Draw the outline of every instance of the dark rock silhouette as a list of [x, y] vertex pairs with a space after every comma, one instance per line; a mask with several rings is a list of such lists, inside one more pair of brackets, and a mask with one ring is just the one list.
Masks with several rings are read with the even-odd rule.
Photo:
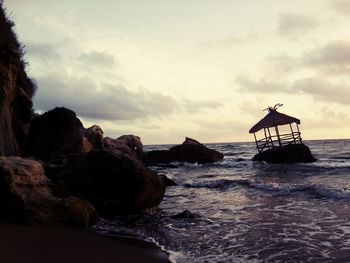
[[181, 145], [177, 145], [173, 147], [168, 150], [157, 150], [151, 151], [146, 154], [146, 162], [150, 164], [155, 163], [169, 163], [175, 161], [194, 163], [209, 163], [219, 161], [223, 159], [224, 155], [217, 151], [210, 149], [204, 145], [193, 139], [185, 137], [187, 138]]
[[12, 29], [14, 24], [7, 19], [1, 3], [0, 4], [0, 131], [0, 155], [23, 155], [26, 151], [26, 142], [28, 130], [32, 114], [32, 97], [35, 91], [35, 86], [33, 82], [27, 75], [25, 71], [25, 63], [23, 60], [23, 54], [22, 47]]
[[173, 180], [164, 175], [163, 178], [164, 182], [166, 186], [177, 186], [178, 184]]
[[55, 175], [56, 180], [59, 180], [70, 189], [71, 194], [90, 201], [94, 204], [99, 215], [111, 215], [119, 213], [124, 213], [133, 212], [158, 206], [163, 199], [166, 187], [164, 178], [157, 175], [145, 167], [143, 163], [118, 150], [112, 151], [101, 150], [97, 151], [92, 151], [86, 154], [82, 154], [70, 162], [64, 170], [59, 174]]
[[270, 163], [286, 163], [301, 162], [305, 162], [307, 163], [316, 161], [317, 160], [313, 157], [309, 147], [303, 144], [292, 144], [288, 145], [265, 151], [262, 152], [258, 154], [253, 157], [253, 161], [264, 161]]
[[84, 136], [85, 130], [81, 122], [73, 111], [65, 108], [55, 108], [33, 119], [32, 123], [29, 130], [29, 151], [31, 156], [43, 160], [48, 160], [59, 159], [68, 154], [73, 153], [89, 152], [93, 147]]
[[178, 214], [171, 216], [172, 219], [192, 219], [198, 217], [192, 213], [192, 212], [188, 210], [184, 210], [184, 211]]
[[85, 227], [94, 222], [95, 218], [95, 208], [88, 202], [76, 197], [58, 198], [53, 195], [51, 187], [52, 183], [44, 174], [44, 168], [38, 161], [16, 157], [0, 157], [0, 216], [12, 222], [27, 224], [67, 225]]

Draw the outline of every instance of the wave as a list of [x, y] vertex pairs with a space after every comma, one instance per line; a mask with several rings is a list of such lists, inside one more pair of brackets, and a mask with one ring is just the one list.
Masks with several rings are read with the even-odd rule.
[[350, 200], [350, 189], [344, 188], [337, 188], [320, 184], [305, 184], [301, 185], [297, 184], [290, 184], [268, 183], [245, 179], [230, 180], [228, 179], [223, 179], [219, 180], [192, 184], [185, 184], [184, 187], [195, 188], [207, 188], [215, 190], [226, 190], [235, 188], [239, 187], [253, 189], [260, 191], [264, 191], [269, 193], [273, 195], [285, 195], [302, 193], [303, 194], [310, 194], [316, 197], [321, 198], [326, 197], [324, 198], [346, 199]]

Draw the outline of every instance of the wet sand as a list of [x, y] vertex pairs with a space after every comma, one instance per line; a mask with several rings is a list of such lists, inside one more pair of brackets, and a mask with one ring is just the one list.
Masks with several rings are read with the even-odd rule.
[[111, 238], [102, 236], [83, 230], [79, 230], [67, 228], [61, 228], [37, 226], [30, 226], [8, 225], [0, 224], [0, 262], [5, 263], [21, 263], [25, 262], [46, 263], [78, 263], [82, 262], [87, 263], [114, 263], [118, 262], [125, 263], [169, 263], [167, 255], [154, 245], [143, 241], [127, 238]]

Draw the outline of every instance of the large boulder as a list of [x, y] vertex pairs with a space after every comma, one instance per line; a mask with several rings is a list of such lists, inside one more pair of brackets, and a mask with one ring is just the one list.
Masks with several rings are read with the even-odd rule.
[[117, 150], [129, 155], [129, 156], [133, 158], [142, 160], [144, 156], [143, 149], [143, 145], [141, 141], [140, 137], [133, 135], [124, 135], [116, 139], [111, 139], [113, 138], [106, 137], [103, 139], [104, 143], [104, 148], [108, 151], [113, 151]]
[[2, 6], [2, 1], [0, 1], [0, 88], [0, 155], [23, 155], [26, 151], [26, 143], [29, 125], [31, 120], [32, 112], [32, 97], [35, 91], [35, 86], [33, 82], [27, 75], [25, 71], [25, 63], [23, 59], [22, 47], [12, 29], [13, 23], [7, 19]]
[[66, 155], [73, 153], [77, 153], [88, 152], [94, 148], [84, 135], [85, 130], [81, 122], [73, 111], [62, 107], [63, 108], [56, 108], [34, 118], [29, 130], [29, 145], [30, 155], [42, 160], [50, 160], [59, 159]]
[[18, 157], [0, 157], [0, 217], [14, 222], [26, 224], [37, 224], [60, 225], [80, 226], [85, 227], [92, 223], [95, 218], [95, 209], [89, 202], [75, 197], [59, 198], [52, 195], [51, 187], [52, 183], [44, 174], [44, 169], [41, 163], [37, 161], [29, 159], [25, 159]]
[[173, 147], [168, 150], [156, 150], [148, 152], [146, 156], [146, 162], [150, 164], [153, 163], [169, 163], [175, 161], [194, 163], [210, 163], [222, 160], [224, 155], [216, 150], [210, 149], [204, 145], [193, 139], [185, 137], [187, 138], [181, 145], [177, 145]]
[[107, 216], [119, 213], [123, 213], [134, 212], [158, 206], [163, 199], [166, 187], [164, 178], [155, 174], [151, 170], [147, 169], [141, 161], [131, 157], [129, 155], [117, 150], [112, 151], [102, 150], [97, 151], [92, 151], [74, 158], [68, 163], [66, 168], [60, 173], [55, 175], [55, 181], [64, 185], [68, 188], [71, 194], [90, 201], [96, 208], [99, 215]]
[[291, 144], [286, 146], [278, 147], [259, 153], [253, 157], [253, 161], [264, 161], [270, 163], [287, 163], [300, 162], [304, 162], [308, 163], [316, 161], [312, 154], [310, 150], [306, 145], [302, 144]]

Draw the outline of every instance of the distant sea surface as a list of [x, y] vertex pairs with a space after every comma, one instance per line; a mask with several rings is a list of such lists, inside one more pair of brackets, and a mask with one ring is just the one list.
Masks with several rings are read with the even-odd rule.
[[[253, 162], [252, 157], [257, 153], [254, 143], [238, 143], [208, 144], [207, 146], [225, 154], [224, 160], [216, 163], [200, 165], [196, 164], [174, 163], [175, 168], [159, 167], [150, 167], [160, 174], [164, 174], [175, 181], [178, 185], [167, 188], [166, 195], [158, 210], [140, 215], [124, 217], [117, 217], [113, 220], [100, 220], [93, 230], [108, 235], [121, 235], [141, 238], [155, 243], [168, 252], [173, 262], [295, 262], [350, 262], [350, 140], [305, 141], [318, 161], [313, 163], [279, 164], [269, 164], [262, 162]], [[194, 214], [196, 218], [182, 219], [174, 219], [170, 216], [188, 210]], [[147, 146], [144, 150], [166, 149], [171, 146]]]

